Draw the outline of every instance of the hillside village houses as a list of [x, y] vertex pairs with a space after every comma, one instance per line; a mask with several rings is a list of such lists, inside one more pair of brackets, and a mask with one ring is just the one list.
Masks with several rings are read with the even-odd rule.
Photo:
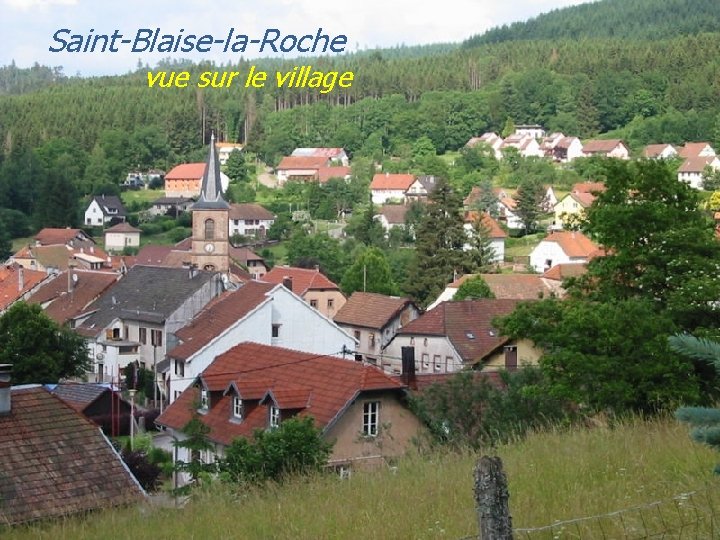
[[346, 179], [350, 178], [351, 172], [349, 165], [349, 159], [344, 149], [340, 148], [297, 148], [288, 156], [284, 156], [275, 169], [278, 185], [282, 186], [288, 181], [318, 181], [325, 184], [330, 178], [339, 178]]
[[716, 156], [709, 156], [707, 157], [700, 156], [687, 158], [680, 166], [678, 170], [678, 180], [687, 183], [691, 188], [699, 189], [703, 188], [704, 175], [706, 171], [711, 173], [720, 170], [720, 159]]
[[581, 182], [573, 185], [570, 192], [553, 206], [554, 219], [552, 229], [557, 230], [567, 227], [570, 224], [575, 224], [584, 218], [585, 212], [592, 204], [599, 193], [605, 191], [605, 185], [600, 182]]
[[53, 280], [55, 276], [42, 271], [33, 270], [27, 269], [16, 263], [11, 262], [6, 264], [0, 265], [0, 315], [13, 305], [15, 302], [26, 300], [36, 291], [46, 283]]
[[226, 164], [232, 152], [237, 151], [241, 153], [244, 147], [242, 144], [229, 142], [217, 141], [215, 144], [217, 149], [218, 157], [220, 165], [223, 166]]
[[622, 140], [616, 139], [608, 139], [606, 140], [588, 140], [583, 146], [583, 154], [587, 157], [596, 156], [620, 159], [626, 160], [630, 159], [630, 152], [628, 147]]
[[339, 287], [320, 272], [319, 268], [311, 269], [300, 268], [285, 266], [276, 266], [263, 276], [263, 281], [275, 284], [282, 284], [299, 296], [312, 307], [330, 319], [334, 318], [335, 314], [342, 308], [346, 301], [345, 297], [341, 292]]
[[670, 159], [678, 156], [678, 151], [672, 144], [651, 144], [644, 147], [642, 154], [642, 157], [650, 159]]
[[230, 204], [229, 225], [229, 236], [238, 235], [259, 239], [264, 239], [269, 229], [273, 224], [276, 216], [258, 204], [248, 203], [236, 204]]
[[482, 222], [482, 226], [486, 229], [490, 243], [490, 247], [493, 251], [493, 262], [500, 263], [504, 260], [505, 252], [505, 241], [507, 234], [489, 214], [475, 211], [466, 211], [464, 215], [464, 222], [463, 226], [468, 240], [462, 248], [466, 251], [472, 250], [472, 242], [475, 232], [476, 223], [479, 218]]
[[390, 203], [403, 203], [407, 202], [407, 192], [416, 181], [415, 175], [409, 174], [400, 174], [385, 172], [374, 175], [370, 185], [372, 203], [379, 205]]
[[377, 208], [377, 212], [374, 217], [376, 219], [380, 222], [385, 232], [389, 233], [391, 229], [398, 227], [404, 227], [406, 223], [407, 205], [393, 204], [383, 205]]
[[115, 252], [122, 251], [126, 248], [136, 248], [140, 246], [140, 236], [142, 231], [126, 222], [122, 222], [109, 228], [104, 231], [104, 245], [106, 250], [110, 252]]
[[537, 273], [543, 273], [559, 264], [577, 264], [586, 263], [592, 258], [602, 253], [599, 247], [587, 237], [579, 231], [558, 231], [552, 233], [541, 241], [532, 251], [530, 255], [530, 265]]
[[84, 221], [85, 225], [96, 227], [101, 227], [109, 223], [125, 221], [126, 217], [126, 211], [119, 197], [112, 195], [99, 195], [92, 198], [84, 214]]
[[[206, 163], [188, 163], [178, 165], [169, 171], [165, 176], [164, 190], [166, 198], [196, 198], [200, 195], [202, 180], [205, 173]], [[224, 193], [229, 185], [229, 177], [220, 171], [222, 190]]]

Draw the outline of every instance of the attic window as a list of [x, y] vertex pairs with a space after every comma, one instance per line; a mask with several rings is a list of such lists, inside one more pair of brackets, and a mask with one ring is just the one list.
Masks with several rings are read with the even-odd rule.
[[489, 336], [494, 337], [496, 336], [496, 334], [495, 330], [489, 330], [488, 333]]
[[278, 407], [270, 405], [269, 410], [269, 427], [272, 429], [279, 427], [280, 421], [280, 410]]
[[233, 399], [233, 411], [232, 411], [234, 419], [243, 420], [243, 406], [242, 399], [236, 396]]
[[470, 331], [466, 331], [466, 337], [469, 339], [475, 339], [475, 335]]
[[200, 395], [200, 409], [203, 410], [207, 410], [209, 405], [209, 397], [208, 392], [205, 388], [201, 388]]

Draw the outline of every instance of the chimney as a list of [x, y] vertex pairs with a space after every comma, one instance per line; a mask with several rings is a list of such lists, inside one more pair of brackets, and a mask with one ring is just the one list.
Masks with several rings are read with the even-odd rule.
[[24, 274], [23, 270], [24, 270], [22, 266], [18, 266], [18, 291], [21, 292], [23, 291], [25, 283], [24, 282]]
[[292, 277], [288, 276], [284, 276], [282, 281], [284, 287], [291, 291], [293, 290], [293, 281]]
[[0, 364], [0, 416], [10, 414], [11, 410], [11, 378], [12, 364]]
[[402, 379], [403, 383], [412, 389], [416, 389], [415, 356], [415, 348], [411, 346], [401, 346], [402, 370]]

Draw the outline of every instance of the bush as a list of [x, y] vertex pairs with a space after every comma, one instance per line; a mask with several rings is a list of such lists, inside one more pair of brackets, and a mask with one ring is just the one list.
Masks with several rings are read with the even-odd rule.
[[121, 456], [123, 460], [137, 480], [146, 491], [153, 491], [156, 489], [162, 469], [159, 465], [151, 462], [147, 453], [143, 450], [138, 450], [132, 451], [128, 449], [123, 449]]

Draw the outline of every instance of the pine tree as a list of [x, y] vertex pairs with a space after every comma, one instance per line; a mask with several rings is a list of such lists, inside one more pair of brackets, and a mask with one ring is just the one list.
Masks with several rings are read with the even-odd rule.
[[405, 289], [417, 302], [424, 304], [435, 295], [439, 294], [456, 275], [468, 272], [471, 266], [463, 249], [466, 239], [460, 198], [446, 181], [441, 180], [432, 195], [416, 234], [416, 247], [415, 264], [411, 267], [406, 284]]
[[483, 180], [478, 187], [479, 195], [477, 199], [473, 205], [473, 209], [489, 214], [493, 218], [497, 218], [499, 214], [498, 199], [493, 191], [493, 187], [490, 180]]
[[543, 185], [535, 179], [527, 178], [521, 182], [515, 195], [516, 209], [517, 214], [524, 224], [526, 233], [534, 232], [537, 227], [539, 218], [542, 213], [541, 207], [544, 197], [545, 191]]
[[472, 223], [472, 228], [469, 237], [469, 246], [468, 257], [472, 273], [485, 273], [495, 267], [497, 254], [492, 246], [490, 235], [490, 227], [484, 222], [485, 215], [478, 212], [476, 217]]

